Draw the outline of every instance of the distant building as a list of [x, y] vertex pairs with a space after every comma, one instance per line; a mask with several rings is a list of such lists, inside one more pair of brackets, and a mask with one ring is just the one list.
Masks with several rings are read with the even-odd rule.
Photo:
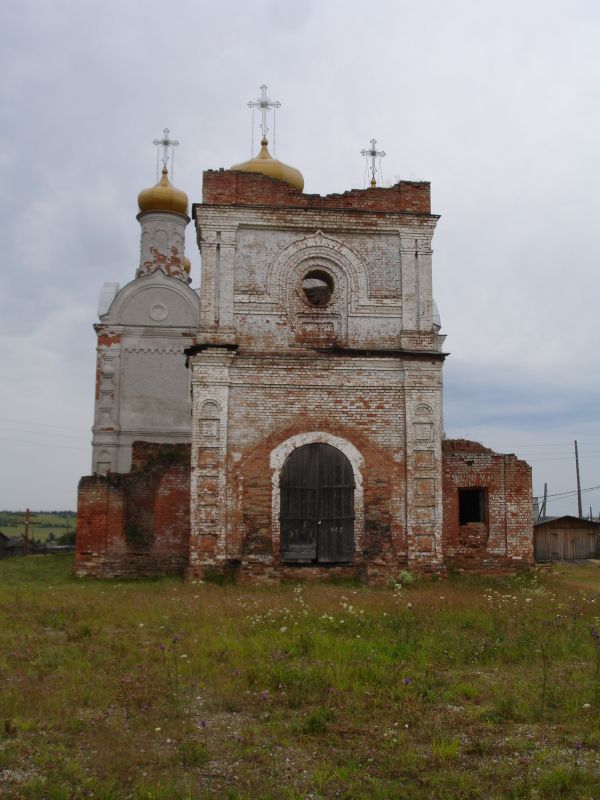
[[373, 582], [394, 579], [404, 568], [434, 573], [450, 568], [488, 570], [525, 567], [533, 562], [531, 468], [513, 455], [499, 455], [473, 442], [443, 440], [442, 399], [443, 334], [432, 294], [432, 238], [439, 217], [431, 213], [429, 183], [401, 181], [391, 188], [370, 188], [323, 196], [304, 194], [301, 173], [271, 158], [265, 140], [257, 158], [231, 169], [204, 172], [202, 201], [191, 210], [202, 259], [202, 284], [198, 294], [190, 288], [184, 246], [188, 198], [169, 183], [166, 168], [158, 185], [140, 194], [141, 256], [135, 279], [122, 289], [110, 283], [102, 292], [99, 324], [92, 476], [80, 480], [76, 573], [102, 575], [183, 572], [191, 576], [230, 572], [250, 580], [335, 574], [356, 575]]
[[[0, 532], [0, 558], [5, 558], [13, 556], [25, 555], [25, 539], [22, 534], [10, 537]], [[46, 552], [46, 548], [44, 544], [39, 544], [33, 540], [29, 540], [29, 553], [39, 553]]]
[[544, 519], [534, 524], [534, 548], [536, 562], [581, 560], [600, 556], [600, 523], [572, 516], [567, 515], [559, 517]]
[[17, 555], [22, 555], [24, 552], [24, 539], [22, 535], [19, 535], [10, 537], [1, 532], [0, 533], [0, 558], [5, 558]]

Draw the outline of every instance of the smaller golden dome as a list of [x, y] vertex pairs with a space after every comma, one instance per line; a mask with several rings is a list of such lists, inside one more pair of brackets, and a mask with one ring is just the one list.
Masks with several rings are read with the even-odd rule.
[[189, 275], [189, 274], [191, 270], [191, 262], [189, 258], [184, 256], [183, 261], [183, 268], [185, 272]]
[[268, 151], [268, 141], [264, 137], [261, 142], [261, 149], [258, 155], [254, 158], [248, 161], [235, 165], [230, 168], [233, 171], [262, 174], [286, 183], [294, 188], [302, 191], [304, 187], [304, 180], [300, 171], [273, 158]]
[[163, 167], [161, 180], [154, 186], [141, 191], [138, 196], [138, 203], [140, 212], [157, 211], [168, 211], [186, 215], [188, 207], [188, 197], [184, 192], [174, 187], [169, 181], [167, 168]]

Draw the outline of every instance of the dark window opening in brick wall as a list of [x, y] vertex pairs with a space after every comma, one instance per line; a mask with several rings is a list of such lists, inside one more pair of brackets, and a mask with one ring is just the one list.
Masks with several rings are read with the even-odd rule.
[[334, 288], [333, 280], [329, 274], [322, 270], [310, 270], [304, 277], [302, 281], [302, 288], [305, 298], [311, 306], [319, 307], [323, 307], [329, 304], [333, 294]]
[[486, 519], [486, 490], [481, 488], [458, 489], [459, 501], [459, 525], [465, 525], [471, 523], [485, 523]]

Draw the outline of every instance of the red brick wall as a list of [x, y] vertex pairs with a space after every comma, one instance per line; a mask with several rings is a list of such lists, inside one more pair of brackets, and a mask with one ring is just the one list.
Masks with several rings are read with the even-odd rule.
[[203, 172], [203, 204], [208, 205], [282, 206], [309, 209], [348, 209], [381, 212], [405, 212], [431, 214], [429, 182], [414, 182], [402, 181], [390, 188], [356, 189], [342, 193], [323, 196], [303, 193], [281, 181], [259, 174], [238, 172], [229, 170], [211, 170]]
[[[273, 388], [245, 397], [246, 411], [256, 424], [233, 424], [230, 432], [233, 450], [242, 456], [229, 458], [228, 553], [231, 565], [242, 564], [242, 578], [293, 577], [298, 569], [280, 564], [272, 548], [272, 491], [269, 458], [272, 450], [293, 435], [310, 430], [325, 430], [352, 443], [366, 460], [363, 466], [365, 525], [363, 548], [352, 567], [333, 567], [326, 572], [360, 575], [374, 582], [392, 577], [407, 564], [406, 534], [397, 502], [405, 493], [406, 465], [398, 456], [400, 432], [389, 428], [389, 396], [373, 394], [330, 404], [324, 401], [321, 410], [296, 415], [293, 423], [263, 436], [259, 433], [262, 403], [274, 402]], [[79, 489], [77, 544], [75, 573], [79, 575], [143, 575], [182, 572], [187, 568], [189, 553], [189, 446], [134, 443], [133, 473], [125, 475], [89, 476], [81, 479]], [[531, 507], [531, 469], [513, 455], [499, 455], [476, 443], [452, 439], [443, 444], [443, 490], [444, 514], [442, 542], [445, 564], [450, 567], [483, 571], [529, 566], [534, 561]], [[481, 487], [487, 491], [487, 522], [458, 525], [458, 488]], [[324, 569], [315, 567], [311, 572], [322, 574]], [[312, 570], [302, 568], [303, 578]]]
[[[395, 574], [399, 563], [406, 564], [406, 539], [404, 527], [392, 521], [393, 493], [404, 494], [404, 464], [395, 463], [391, 453], [379, 447], [368, 434], [369, 424], [373, 424], [373, 416], [365, 412], [362, 424], [352, 428], [346, 426], [339, 418], [313, 415], [309, 424], [306, 417], [298, 417], [293, 424], [263, 439], [259, 445], [248, 451], [239, 463], [229, 465], [230, 481], [240, 489], [234, 496], [230, 517], [230, 554], [239, 558], [247, 575], [258, 576], [262, 573], [281, 576], [296, 574], [306, 578], [306, 566], [298, 568], [282, 564], [273, 546], [272, 515], [272, 492], [270, 454], [278, 445], [295, 435], [304, 433], [308, 430], [321, 430], [342, 438], [354, 445], [365, 459], [362, 471], [364, 494], [364, 537], [362, 551], [356, 551], [354, 567], [341, 569], [341, 573], [354, 574], [372, 578], [379, 573], [389, 576]], [[320, 574], [328, 574], [332, 568], [321, 565]], [[313, 571], [318, 574], [320, 569], [316, 566]]]
[[[227, 399], [219, 398], [227, 413], [227, 457], [223, 464], [228, 480], [222, 526], [227, 531], [223, 541], [217, 541], [216, 534], [203, 533], [193, 542], [192, 570], [203, 565], [241, 564], [243, 574], [281, 576], [295, 569], [281, 564], [274, 539], [271, 452], [294, 436], [319, 432], [342, 439], [357, 450], [364, 462], [361, 468], [364, 505], [364, 527], [362, 547], [356, 554], [355, 571], [371, 580], [392, 576], [407, 565], [405, 427], [404, 394], [400, 385], [403, 378], [399, 360], [394, 360], [389, 370], [373, 372], [351, 359], [336, 359], [334, 367], [346, 366], [344, 391], [331, 378], [329, 361], [316, 368], [315, 361], [298, 359], [263, 361], [259, 372], [252, 358], [237, 355]], [[198, 531], [206, 531], [203, 513], [198, 509]], [[200, 446], [199, 464], [203, 463], [202, 437], [195, 440]], [[209, 361], [198, 373], [206, 381]], [[437, 405], [437, 386], [431, 396], [431, 404]]]
[[118, 541], [124, 537], [124, 496], [119, 476], [87, 476], [80, 479], [78, 493], [76, 559], [80, 566], [91, 564], [104, 558], [107, 551], [111, 549], [115, 540]]
[[75, 574], [103, 576], [120, 575], [144, 575], [183, 572], [187, 565], [189, 549], [190, 446], [134, 442], [133, 448], [132, 473], [82, 477], [80, 481], [78, 495], [78, 515]]
[[[443, 525], [442, 544], [445, 563], [450, 567], [488, 571], [499, 569], [525, 567], [533, 564], [533, 536], [531, 470], [528, 464], [512, 455], [498, 454], [475, 442], [464, 440], [445, 440], [443, 444]], [[481, 488], [486, 490], [486, 522], [459, 525], [458, 490], [462, 488]]]

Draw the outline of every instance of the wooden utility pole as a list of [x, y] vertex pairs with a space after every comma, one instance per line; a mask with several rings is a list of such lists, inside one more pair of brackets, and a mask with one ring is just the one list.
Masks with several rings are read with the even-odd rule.
[[[536, 522], [542, 520], [546, 515], [546, 511], [547, 495], [548, 487], [547, 483], [544, 483], [544, 491], [542, 503], [538, 506], [538, 510]], [[536, 501], [540, 499], [536, 498]]]
[[24, 554], [25, 556], [29, 554], [29, 533], [30, 515], [30, 511], [28, 507], [25, 512], [24, 531]]
[[540, 515], [541, 519], [546, 517], [546, 509], [547, 501], [548, 487], [547, 483], [544, 483], [544, 493], [542, 507]]
[[575, 455], [576, 471], [577, 487], [578, 507], [578, 514], [579, 518], [583, 518], [582, 509], [582, 504], [581, 491], [580, 478], [579, 463], [578, 448], [577, 439], [574, 442]]

